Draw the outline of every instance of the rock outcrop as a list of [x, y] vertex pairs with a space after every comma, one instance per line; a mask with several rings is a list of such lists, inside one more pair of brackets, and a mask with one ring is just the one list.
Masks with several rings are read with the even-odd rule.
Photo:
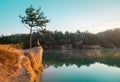
[[38, 79], [44, 68], [43, 67], [42, 62], [42, 58], [43, 48], [41, 46], [32, 48], [30, 49], [23, 50], [17, 49], [13, 47], [10, 45], [0, 45], [0, 82], [38, 82]]

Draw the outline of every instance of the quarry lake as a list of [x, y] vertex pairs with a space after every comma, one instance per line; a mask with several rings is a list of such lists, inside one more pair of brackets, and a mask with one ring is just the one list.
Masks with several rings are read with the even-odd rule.
[[94, 50], [85, 49], [81, 50], [48, 50], [44, 52], [43, 59], [43, 63], [45, 68], [42, 74], [42, 82], [120, 82], [120, 49], [108, 49]]

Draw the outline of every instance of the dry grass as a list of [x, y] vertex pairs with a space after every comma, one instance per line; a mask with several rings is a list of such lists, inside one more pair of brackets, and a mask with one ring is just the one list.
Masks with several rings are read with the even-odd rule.
[[18, 57], [19, 55], [15, 53], [5, 51], [1, 50], [0, 51], [0, 62], [3, 66], [2, 70], [4, 67], [4, 70], [8, 72], [8, 73], [12, 73], [18, 69], [18, 64], [17, 66], [18, 62]]
[[[18, 79], [15, 79], [20, 81], [16, 81], [18, 82], [22, 82], [16, 77], [17, 76], [23, 77], [19, 75], [29, 74], [28, 75], [30, 76], [27, 78], [31, 78], [29, 79], [31, 80], [26, 82], [32, 82], [36, 81], [37, 77], [36, 79], [37, 74], [41, 73], [43, 69], [41, 66], [42, 66], [42, 62], [38, 62], [41, 61], [42, 61], [42, 54], [43, 50], [39, 48], [40, 49], [36, 48], [25, 50], [24, 49], [24, 53], [22, 50], [19, 49], [21, 48], [18, 43], [17, 45], [12, 44], [9, 44], [5, 45], [0, 45], [0, 82], [13, 82], [13, 81], [15, 82], [14, 80], [12, 81], [9, 81], [13, 79], [11, 78], [16, 78]], [[38, 51], [41, 50], [41, 52]]]
[[18, 49], [22, 49], [23, 48], [23, 44], [21, 43], [17, 43], [19, 44], [8, 44], [13, 48]]

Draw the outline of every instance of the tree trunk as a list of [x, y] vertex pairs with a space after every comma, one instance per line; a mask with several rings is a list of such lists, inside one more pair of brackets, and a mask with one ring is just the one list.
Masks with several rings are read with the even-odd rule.
[[32, 48], [32, 27], [30, 27], [30, 48]]

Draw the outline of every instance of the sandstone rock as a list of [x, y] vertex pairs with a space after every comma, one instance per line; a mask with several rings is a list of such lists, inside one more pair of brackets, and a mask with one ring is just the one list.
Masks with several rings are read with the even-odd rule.
[[43, 48], [41, 46], [32, 48], [31, 49], [21, 50], [13, 48], [11, 45], [0, 45], [0, 82], [38, 82], [38, 75], [39, 77], [42, 72], [44, 68], [43, 67], [42, 62], [42, 58]]

